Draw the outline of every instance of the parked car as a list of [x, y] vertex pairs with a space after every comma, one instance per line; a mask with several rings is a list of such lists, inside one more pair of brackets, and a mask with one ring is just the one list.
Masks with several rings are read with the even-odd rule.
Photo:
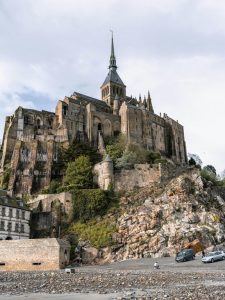
[[214, 252], [210, 252], [205, 255], [202, 259], [202, 262], [205, 263], [209, 262], [213, 263], [215, 261], [224, 260], [225, 258], [225, 253], [222, 251], [216, 251]]
[[176, 259], [175, 257], [176, 262], [183, 262], [195, 259], [195, 251], [194, 253], [193, 249], [184, 249], [182, 250], [176, 254]]

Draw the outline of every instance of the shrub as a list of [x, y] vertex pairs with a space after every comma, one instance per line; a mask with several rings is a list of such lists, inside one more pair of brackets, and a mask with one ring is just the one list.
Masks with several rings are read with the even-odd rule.
[[49, 186], [43, 189], [42, 192], [44, 194], [53, 194], [58, 193], [58, 189], [60, 188], [61, 184], [59, 181], [53, 180], [52, 180], [49, 185]]
[[106, 144], [106, 151], [114, 162], [123, 155], [123, 153], [125, 150], [126, 144], [126, 140], [125, 136], [121, 134], [116, 138], [111, 140], [107, 146]]
[[81, 223], [79, 222], [74, 224], [70, 227], [69, 231], [78, 235], [80, 239], [89, 241], [91, 245], [99, 249], [100, 248], [113, 245], [113, 242], [112, 235], [116, 230], [116, 225], [112, 224], [110, 220], [103, 220], [99, 222], [95, 221], [90, 221], [86, 223]]
[[10, 168], [6, 168], [4, 171], [2, 181], [2, 189], [7, 190], [8, 188], [8, 186], [11, 174], [11, 170]]
[[77, 220], [85, 221], [90, 219], [98, 215], [103, 215], [105, 212], [107, 208], [108, 204], [107, 198], [105, 194], [102, 190], [98, 189], [88, 189], [84, 190], [74, 190], [72, 193], [73, 200], [74, 214], [74, 219]]
[[116, 160], [116, 168], [123, 169], [121, 168], [127, 169], [131, 169], [133, 168], [135, 163], [137, 163], [137, 157], [136, 153], [132, 152], [128, 150], [126, 150], [121, 157]]

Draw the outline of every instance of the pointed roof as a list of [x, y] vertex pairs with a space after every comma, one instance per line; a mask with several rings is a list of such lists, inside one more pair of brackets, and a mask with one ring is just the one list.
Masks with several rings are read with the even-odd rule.
[[114, 46], [113, 35], [113, 31], [112, 33], [111, 48], [110, 62], [109, 69], [113, 68], [116, 69], [117, 69], [116, 60], [115, 54], [114, 51]]
[[154, 111], [151, 98], [150, 96], [150, 92], [148, 90], [147, 104], [147, 109], [152, 112], [154, 113]]
[[112, 69], [111, 68], [105, 79], [102, 85], [103, 86], [110, 82], [112, 82], [125, 86], [123, 82], [119, 76], [115, 69], [114, 70]]
[[109, 71], [102, 85], [103, 86], [110, 82], [116, 83], [121, 85], [125, 87], [124, 83], [123, 82], [119, 76], [116, 70], [117, 69], [115, 53], [114, 48], [113, 34], [112, 33], [111, 46], [111, 53], [110, 58]]

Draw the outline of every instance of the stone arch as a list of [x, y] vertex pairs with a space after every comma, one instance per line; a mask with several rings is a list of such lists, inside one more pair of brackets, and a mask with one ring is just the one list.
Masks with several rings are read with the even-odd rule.
[[37, 117], [36, 120], [36, 124], [38, 129], [40, 129], [42, 125], [42, 121], [40, 117]]
[[111, 136], [112, 134], [112, 125], [110, 121], [111, 120], [106, 119], [103, 124], [103, 128], [104, 136]]

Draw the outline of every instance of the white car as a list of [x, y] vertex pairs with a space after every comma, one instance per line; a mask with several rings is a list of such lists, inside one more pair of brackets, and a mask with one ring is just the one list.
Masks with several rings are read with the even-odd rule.
[[210, 252], [205, 255], [206, 256], [202, 258], [202, 262], [205, 263], [209, 262], [213, 263], [215, 261], [224, 260], [225, 258], [225, 253], [222, 251], [217, 251], [213, 252]]

